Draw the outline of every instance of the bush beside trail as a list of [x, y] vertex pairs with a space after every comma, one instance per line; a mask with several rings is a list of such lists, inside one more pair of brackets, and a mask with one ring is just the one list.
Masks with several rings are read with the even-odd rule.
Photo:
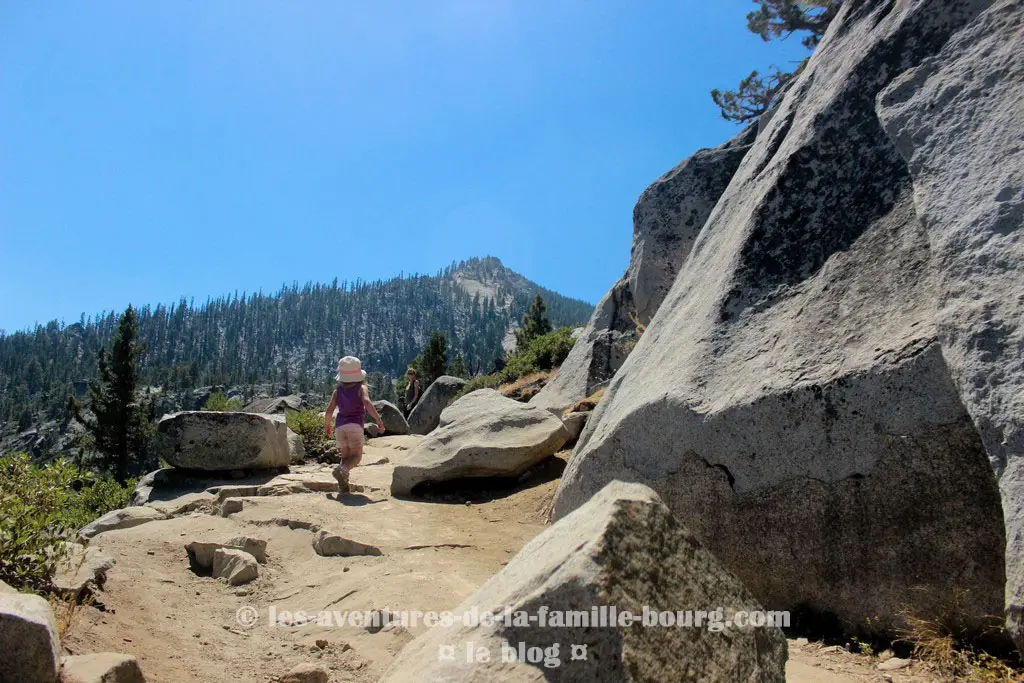
[[111, 478], [101, 478], [64, 460], [58, 460], [43, 466], [34, 465], [25, 453], [0, 454], [0, 579], [18, 590], [45, 593], [49, 588], [55, 570], [61, 559], [61, 542], [71, 539], [75, 531], [107, 512], [127, 506], [136, 482], [130, 479], [123, 487]]

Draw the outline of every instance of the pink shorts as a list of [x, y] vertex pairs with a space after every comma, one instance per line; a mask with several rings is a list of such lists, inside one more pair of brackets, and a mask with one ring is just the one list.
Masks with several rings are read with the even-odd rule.
[[363, 426], [354, 424], [344, 424], [335, 428], [335, 440], [342, 457], [347, 457], [362, 454], [364, 441], [363, 434]]

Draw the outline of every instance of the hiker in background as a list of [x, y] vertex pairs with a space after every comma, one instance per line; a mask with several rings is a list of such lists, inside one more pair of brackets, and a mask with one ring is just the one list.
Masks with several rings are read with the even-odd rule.
[[417, 378], [417, 371], [413, 368], [409, 368], [407, 374], [408, 384], [406, 388], [405, 395], [406, 417], [408, 418], [419, 401], [421, 396], [421, 391], [420, 384]]
[[[364, 420], [366, 412], [375, 420], [380, 434], [384, 433], [384, 425], [370, 398], [365, 382], [366, 372], [362, 369], [360, 360], [352, 356], [345, 356], [338, 361], [336, 379], [339, 383], [333, 395], [325, 414], [325, 430], [328, 436], [334, 435], [339, 450], [340, 460], [339, 465], [333, 470], [333, 475], [338, 482], [340, 493], [349, 491], [349, 473], [361, 460], [364, 441]], [[336, 408], [338, 417], [332, 419]]]

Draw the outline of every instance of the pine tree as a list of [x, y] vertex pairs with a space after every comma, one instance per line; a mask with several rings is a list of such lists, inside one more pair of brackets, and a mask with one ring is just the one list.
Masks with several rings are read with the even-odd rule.
[[455, 377], [459, 377], [465, 379], [469, 377], [463, 356], [460, 353], [451, 363], [448, 369], [448, 374]]
[[538, 293], [528, 312], [524, 317], [522, 328], [515, 333], [518, 347], [523, 348], [536, 338], [549, 333], [553, 330], [547, 311], [546, 305], [541, 295]]
[[[760, 7], [747, 15], [748, 29], [762, 38], [765, 42], [778, 38], [785, 39], [797, 32], [807, 32], [802, 44], [809, 49], [814, 49], [820, 41], [832, 20], [837, 16], [843, 0], [754, 0]], [[711, 97], [725, 119], [738, 123], [743, 123], [758, 118], [774, 106], [788, 81], [792, 80], [806, 64], [806, 59], [794, 73], [784, 72], [773, 66], [771, 72], [763, 76], [756, 70], [746, 77], [735, 91], [711, 90]]]
[[110, 354], [102, 347], [98, 355], [98, 380], [89, 384], [90, 406], [96, 418], [83, 421], [93, 438], [105, 468], [112, 472], [119, 483], [126, 483], [130, 475], [145, 463], [151, 433], [152, 406], [140, 403], [136, 395], [139, 373], [139, 360], [145, 349], [138, 341], [136, 313], [130, 305], [121, 317]]
[[422, 377], [422, 389], [424, 390], [439, 377], [446, 374], [448, 365], [447, 354], [447, 339], [445, 334], [441, 332], [433, 332], [423, 353], [420, 370]]

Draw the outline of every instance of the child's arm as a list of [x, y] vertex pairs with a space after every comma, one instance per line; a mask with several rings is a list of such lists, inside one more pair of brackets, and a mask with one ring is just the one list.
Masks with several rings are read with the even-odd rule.
[[385, 430], [384, 425], [378, 413], [369, 396], [367, 387], [364, 383], [361, 390], [362, 397], [365, 411], [368, 412], [375, 421], [379, 429], [379, 433], [383, 434]]
[[325, 412], [325, 431], [327, 436], [331, 436], [333, 431], [333, 415], [334, 411], [337, 406], [337, 393], [336, 391], [332, 393], [331, 400]]

